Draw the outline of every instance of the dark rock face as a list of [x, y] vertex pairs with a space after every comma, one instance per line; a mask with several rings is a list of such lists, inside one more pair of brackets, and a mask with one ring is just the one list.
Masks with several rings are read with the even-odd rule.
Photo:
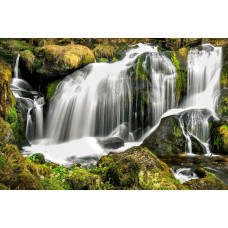
[[177, 51], [180, 47], [181, 49], [181, 38], [166, 38], [166, 45], [168, 48], [169, 49], [173, 51]]
[[[141, 146], [146, 147], [154, 153], [160, 157], [170, 156], [174, 156], [178, 154], [185, 153], [186, 149], [186, 139], [182, 132], [181, 128], [180, 128], [178, 119], [174, 116], [170, 116], [163, 119], [162, 119], [160, 124], [158, 128], [147, 138], [146, 138]], [[192, 149], [193, 153], [199, 154], [203, 154], [203, 148], [200, 144], [196, 139], [192, 138]]]
[[123, 146], [124, 146], [124, 141], [121, 139], [117, 137], [110, 137], [103, 139], [99, 139], [99, 141], [98, 141], [104, 148], [109, 149], [117, 149]]
[[183, 46], [190, 46], [191, 47], [199, 45], [202, 43], [202, 38], [184, 38], [183, 41]]

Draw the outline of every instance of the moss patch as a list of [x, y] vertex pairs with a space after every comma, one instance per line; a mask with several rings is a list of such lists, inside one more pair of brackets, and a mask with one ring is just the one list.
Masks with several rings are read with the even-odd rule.
[[57, 80], [55, 81], [50, 83], [46, 85], [46, 98], [47, 100], [51, 99], [51, 98], [54, 94], [55, 90], [57, 86], [61, 81], [62, 80]]
[[70, 71], [75, 70], [79, 67], [85, 66], [86, 65], [95, 61], [95, 58], [93, 54], [88, 47], [83, 46], [81, 45], [77, 45], [71, 44], [69, 45], [64, 46], [54, 45], [48, 45], [41, 47], [35, 49], [35, 53], [36, 59], [34, 63], [35, 68], [37, 73], [43, 74], [51, 76], [64, 75], [68, 74]]

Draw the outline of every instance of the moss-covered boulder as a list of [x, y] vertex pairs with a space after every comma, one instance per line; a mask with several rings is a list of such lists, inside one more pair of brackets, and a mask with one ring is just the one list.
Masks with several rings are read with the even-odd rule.
[[24, 190], [25, 189], [43, 189], [40, 178], [41, 176], [45, 177], [49, 177], [51, 173], [51, 169], [48, 167], [34, 164], [27, 159], [21, 155], [18, 149], [15, 145], [6, 145], [0, 152], [0, 183], [10, 189]]
[[213, 174], [209, 172], [202, 168], [198, 168], [195, 172], [200, 178], [191, 180], [184, 183], [184, 187], [187, 189], [194, 190], [227, 190], [228, 188], [228, 186], [226, 185]]
[[37, 73], [51, 77], [55, 77], [62, 76], [66, 75], [80, 67], [82, 67], [90, 63], [93, 63], [95, 60], [94, 54], [92, 52], [89, 48], [85, 46], [79, 45], [70, 44], [65, 46], [55, 45], [48, 45], [41, 47], [35, 49], [35, 56], [34, 67]]
[[9, 108], [14, 107], [15, 103], [16, 103], [15, 98], [14, 98], [10, 89], [10, 83], [12, 76], [12, 70], [11, 66], [1, 59], [0, 60], [0, 116], [5, 119], [7, 118], [7, 113], [9, 109]]
[[43, 154], [37, 153], [38, 154], [34, 154], [29, 157], [29, 160], [37, 164], [44, 164], [45, 162], [45, 158]]
[[213, 153], [222, 154], [228, 155], [228, 119], [225, 117], [223, 117], [219, 122], [213, 125], [211, 135], [211, 140], [213, 148]]
[[[171, 116], [162, 119], [158, 127], [150, 136], [146, 138], [141, 146], [146, 147], [152, 152], [158, 156], [161, 157], [174, 156], [178, 154], [185, 153], [186, 149], [186, 139], [183, 134], [181, 128], [179, 124], [179, 120], [175, 116]], [[192, 149], [193, 153], [198, 154], [203, 154], [203, 148], [196, 140], [192, 140]]]
[[26, 67], [29, 71], [31, 73], [32, 73], [34, 66], [35, 57], [33, 53], [29, 50], [24, 50], [26, 51], [21, 52], [21, 58], [24, 63]]
[[174, 178], [173, 174], [167, 165], [161, 161], [153, 154], [149, 150], [145, 148], [139, 147], [133, 147], [122, 153], [111, 153], [107, 156], [101, 158], [97, 165], [102, 172], [101, 176], [103, 182], [108, 183], [111, 189], [155, 189], [183, 189], [183, 188], [179, 181]]

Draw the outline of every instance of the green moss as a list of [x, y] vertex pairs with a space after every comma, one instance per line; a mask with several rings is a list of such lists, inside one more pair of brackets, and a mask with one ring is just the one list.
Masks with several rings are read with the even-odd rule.
[[92, 50], [95, 56], [99, 58], [103, 58], [112, 59], [114, 55], [114, 48], [115, 50], [114, 46], [110, 45], [102, 44], [97, 44], [99, 45], [95, 45], [97, 46]]
[[62, 80], [57, 80], [55, 81], [50, 83], [46, 85], [46, 98], [47, 100], [51, 99], [51, 98], [54, 94], [55, 90], [57, 86], [61, 81]]
[[80, 67], [84, 66], [95, 61], [95, 59], [94, 55], [91, 50], [87, 47], [86, 46], [70, 44], [70, 45], [61, 46], [59, 45], [48, 45], [41, 47], [35, 49], [35, 54], [36, 58], [34, 62], [34, 67], [36, 72], [40, 74], [44, 74], [50, 76], [56, 76], [56, 74], [61, 75], [65, 75]]
[[107, 62], [108, 64], [109, 60], [106, 58], [100, 58], [96, 57], [97, 62]]
[[34, 154], [28, 158], [31, 162], [38, 164], [44, 164], [45, 163], [45, 159], [43, 154], [37, 153], [39, 154]]
[[182, 133], [180, 127], [176, 126], [178, 127], [174, 127], [174, 133], [175, 137], [180, 137]]
[[[177, 73], [176, 80], [176, 94], [178, 103], [180, 102], [181, 98], [183, 98], [186, 93], [187, 89], [187, 70], [183, 68], [180, 67], [180, 61], [179, 61], [175, 52], [172, 52], [172, 55], [171, 60], [176, 68], [176, 75]], [[184, 51], [182, 50], [181, 52], [182, 54], [185, 53], [184, 56], [186, 51], [186, 50]]]
[[112, 60], [112, 62], [116, 62], [119, 61], [115, 56]]
[[32, 73], [34, 65], [35, 57], [31, 51], [30, 50], [26, 50], [22, 52], [21, 53], [21, 59], [24, 61], [27, 68], [30, 72], [31, 73]]
[[143, 65], [144, 61], [144, 57], [142, 54], [138, 59], [135, 67], [131, 69], [132, 77], [133, 80], [143, 79], [144, 80], [150, 81], [149, 73], [148, 72], [144, 67]]

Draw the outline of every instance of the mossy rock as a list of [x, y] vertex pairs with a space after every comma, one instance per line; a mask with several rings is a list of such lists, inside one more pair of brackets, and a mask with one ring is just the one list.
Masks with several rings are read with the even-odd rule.
[[41, 176], [46, 176], [46, 177], [50, 176], [51, 172], [50, 168], [46, 166], [37, 165], [32, 163], [27, 159], [21, 155], [18, 149], [15, 145], [6, 145], [2, 150], [0, 154], [0, 183], [6, 186], [10, 189], [16, 189], [20, 190], [29, 189], [43, 189], [40, 179]]
[[10, 89], [10, 83], [12, 76], [12, 70], [11, 66], [1, 59], [0, 60], [0, 116], [5, 119], [7, 118], [7, 113], [8, 109], [15, 106], [16, 101], [12, 94], [11, 90]]
[[33, 53], [29, 50], [24, 50], [26, 51], [21, 52], [21, 58], [23, 62], [24, 62], [26, 67], [31, 74], [32, 72], [34, 67], [35, 57]]
[[212, 173], [208, 172], [204, 169], [203, 168], [199, 168], [196, 170], [195, 171], [200, 178], [191, 180], [184, 183], [184, 187], [187, 189], [194, 190], [228, 190], [228, 186], [226, 185], [220, 180]]
[[[162, 119], [158, 127], [155, 131], [151, 133], [151, 135], [146, 138], [141, 146], [146, 147], [153, 153], [160, 157], [164, 157], [175, 156], [179, 154], [185, 153], [186, 143], [186, 139], [184, 136], [180, 126], [178, 118], [174, 116], [170, 116]], [[199, 145], [199, 141], [193, 140], [192, 146], [192, 150], [197, 154], [204, 154], [203, 149], [201, 145]]]
[[97, 164], [98, 168], [101, 173], [102, 181], [112, 189], [183, 189], [179, 181], [174, 178], [173, 174], [170, 170], [166, 164], [161, 161], [153, 154], [146, 148], [138, 147], [133, 147], [121, 153], [111, 153], [107, 156], [102, 157]]
[[177, 103], [179, 104], [187, 93], [187, 62], [188, 48], [182, 48], [177, 52], [171, 52], [171, 60], [174, 65], [176, 69], [176, 95]]
[[14, 137], [13, 132], [9, 123], [5, 122], [0, 116], [0, 145], [4, 145], [9, 143], [13, 143], [14, 141]]
[[217, 123], [213, 125], [211, 132], [211, 140], [213, 148], [213, 153], [222, 154], [228, 155], [228, 119], [225, 117], [224, 117]]
[[35, 56], [36, 58], [34, 63], [34, 67], [37, 73], [51, 77], [55, 77], [62, 76], [66, 75], [73, 71], [90, 63], [93, 63], [95, 60], [94, 54], [92, 52], [89, 48], [81, 45], [77, 45], [72, 44], [64, 46], [54, 45], [48, 45], [41, 47], [35, 49]]
[[45, 162], [45, 158], [43, 154], [37, 153], [38, 154], [33, 154], [33, 155], [29, 157], [29, 160], [33, 162], [33, 163], [40, 164], [44, 164]]

